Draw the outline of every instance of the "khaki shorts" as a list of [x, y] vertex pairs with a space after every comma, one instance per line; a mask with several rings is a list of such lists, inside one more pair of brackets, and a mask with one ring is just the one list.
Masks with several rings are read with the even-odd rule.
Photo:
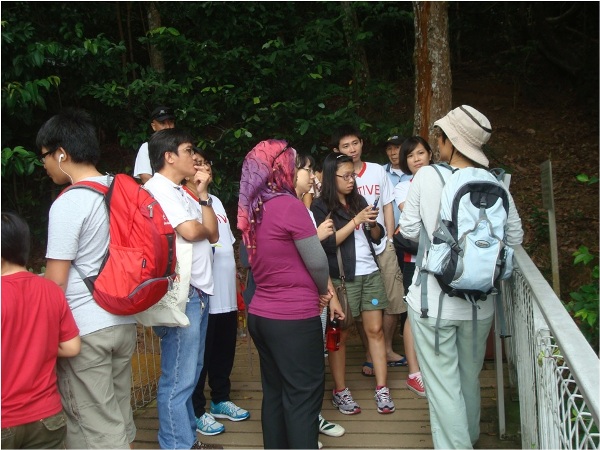
[[[345, 282], [348, 298], [349, 305], [352, 312], [353, 317], [359, 318], [362, 311], [383, 310], [388, 306], [388, 300], [386, 294], [381, 278], [380, 272], [377, 270], [371, 274], [356, 276], [354, 280]], [[339, 286], [342, 282], [338, 279], [332, 279], [334, 286]]]
[[377, 257], [385, 290], [389, 303], [384, 312], [390, 315], [403, 313], [407, 311], [407, 305], [404, 300], [404, 290], [402, 273], [399, 266], [393, 242], [387, 241], [384, 251]]
[[113, 326], [85, 335], [81, 337], [81, 352], [77, 356], [70, 358], [59, 358], [57, 366], [58, 384], [64, 410], [67, 417], [67, 435], [65, 439], [66, 448], [92, 448], [129, 449], [129, 445], [135, 438], [136, 432], [131, 405], [131, 358], [136, 346], [136, 324], [126, 324]]
[[62, 409], [59, 413], [39, 420], [21, 425], [1, 429], [1, 448], [65, 448], [64, 438], [66, 434], [66, 417]]

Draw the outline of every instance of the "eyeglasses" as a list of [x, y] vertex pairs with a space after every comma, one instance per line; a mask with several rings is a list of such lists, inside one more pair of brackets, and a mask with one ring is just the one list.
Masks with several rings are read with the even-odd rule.
[[342, 178], [345, 181], [355, 180], [357, 176], [357, 174], [353, 172], [353, 173], [341, 175], [336, 174], [336, 177]]
[[187, 147], [181, 150], [189, 154], [189, 156], [193, 156], [194, 155], [194, 151], [192, 147]]
[[197, 165], [202, 166], [208, 167], [212, 167], [213, 164], [212, 161], [200, 161], [202, 162], [197, 162]]
[[58, 150], [59, 147], [55, 148], [55, 149], [42, 154], [38, 155], [38, 159], [43, 163], [45, 162], [45, 158]]
[[306, 170], [309, 174], [310, 175], [314, 175], [314, 173], [315, 173], [313, 169], [305, 167], [301, 167], [297, 169], [300, 170]]

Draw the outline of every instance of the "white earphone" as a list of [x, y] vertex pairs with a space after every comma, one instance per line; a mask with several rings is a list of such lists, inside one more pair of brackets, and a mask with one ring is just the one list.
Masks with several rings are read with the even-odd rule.
[[59, 162], [64, 158], [64, 154], [60, 154], [59, 158]]

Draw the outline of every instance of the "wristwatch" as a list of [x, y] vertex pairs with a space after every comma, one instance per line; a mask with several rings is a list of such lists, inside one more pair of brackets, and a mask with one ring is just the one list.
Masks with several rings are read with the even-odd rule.
[[199, 200], [199, 204], [202, 206], [205, 206], [212, 207], [213, 202], [212, 197], [210, 197], [206, 200]]

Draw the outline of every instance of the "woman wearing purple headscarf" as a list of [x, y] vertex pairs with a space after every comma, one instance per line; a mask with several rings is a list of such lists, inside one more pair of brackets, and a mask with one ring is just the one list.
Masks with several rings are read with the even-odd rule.
[[267, 140], [261, 142], [249, 152], [243, 163], [238, 210], [238, 223], [249, 258], [256, 284], [256, 290], [249, 307], [248, 327], [260, 356], [263, 393], [262, 410], [262, 424], [264, 448], [295, 448], [316, 449], [318, 445], [318, 419], [324, 392], [324, 374], [323, 341], [319, 309], [333, 297], [328, 288], [328, 263], [315, 229], [303, 203], [296, 197], [294, 182], [296, 175], [295, 161], [296, 152], [287, 142], [280, 140]]

